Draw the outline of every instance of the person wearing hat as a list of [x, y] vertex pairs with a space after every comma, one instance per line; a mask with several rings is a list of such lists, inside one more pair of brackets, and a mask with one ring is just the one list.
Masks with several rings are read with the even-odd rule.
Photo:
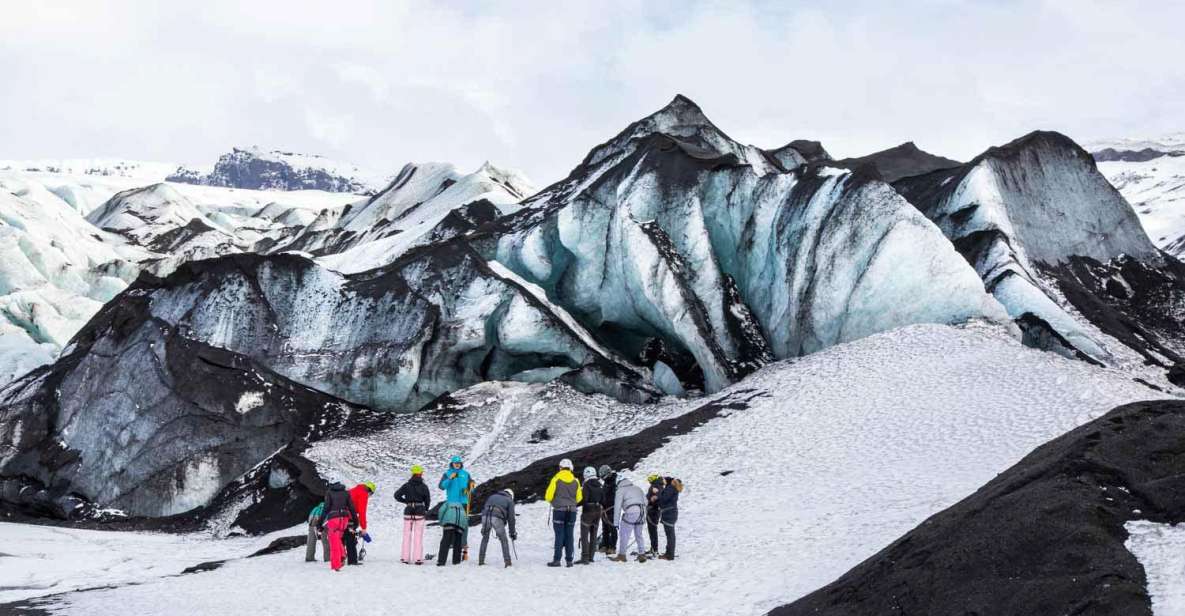
[[464, 468], [461, 456], [455, 454], [450, 460], [449, 468], [443, 473], [438, 487], [446, 492], [446, 501], [438, 513], [438, 521], [443, 531], [437, 558], [437, 566], [445, 566], [450, 549], [453, 553], [452, 560], [454, 566], [462, 561], [464, 539], [468, 526], [468, 518], [466, 507], [469, 498], [470, 474]]
[[601, 465], [598, 470], [598, 474], [603, 486], [602, 510], [603, 508], [601, 548], [606, 554], [611, 555], [616, 554], [617, 540], [616, 513], [614, 507], [617, 489], [617, 473], [607, 465]]
[[551, 504], [553, 528], [555, 535], [553, 560], [548, 563], [548, 567], [559, 567], [562, 554], [568, 567], [573, 566], [574, 532], [577, 520], [577, 508], [583, 498], [583, 491], [580, 483], [573, 474], [573, 462], [565, 457], [559, 464], [559, 470], [551, 480], [545, 494], [545, 500]]
[[646, 495], [647, 507], [646, 525], [650, 547], [647, 555], [652, 558], [656, 558], [658, 554], [658, 526], [661, 520], [661, 509], [658, 502], [659, 497], [665, 486], [663, 476], [652, 474], [647, 477], [649, 488]]
[[478, 565], [484, 565], [491, 531], [495, 533], [500, 541], [505, 567], [512, 566], [510, 546], [507, 539], [516, 540], [517, 536], [515, 525], [514, 494], [511, 489], [504, 489], [488, 497], [484, 504], [481, 515], [482, 537], [479, 554]]
[[396, 491], [394, 497], [396, 501], [404, 504], [404, 522], [401, 552], [401, 563], [421, 565], [423, 561], [423, 537], [427, 514], [431, 501], [431, 493], [423, 479], [423, 467], [415, 464], [411, 469], [411, 478]]
[[581, 558], [577, 564], [591, 564], [594, 560], [594, 556], [597, 549], [598, 531], [603, 513], [602, 501], [604, 493], [603, 484], [597, 476], [597, 470], [590, 466], [584, 469], [582, 489], [583, 493], [583, 502], [581, 506], [580, 526], [581, 530], [580, 538]]
[[357, 515], [357, 522], [345, 533], [344, 538], [348, 565], [357, 565], [361, 562], [358, 557], [357, 543], [359, 535], [367, 535], [367, 519], [366, 514], [369, 497], [376, 491], [376, 484], [371, 481], [365, 481], [352, 488], [348, 492]]

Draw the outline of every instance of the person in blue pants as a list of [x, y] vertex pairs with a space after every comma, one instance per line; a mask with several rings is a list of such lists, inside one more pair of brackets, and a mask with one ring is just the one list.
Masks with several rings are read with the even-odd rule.
[[559, 567], [562, 555], [568, 568], [573, 565], [574, 535], [578, 514], [578, 505], [583, 501], [583, 491], [580, 483], [573, 474], [573, 462], [564, 458], [559, 465], [560, 470], [552, 478], [545, 494], [545, 500], [551, 504], [553, 528], [555, 533], [554, 552], [553, 560], [548, 563], [548, 567]]

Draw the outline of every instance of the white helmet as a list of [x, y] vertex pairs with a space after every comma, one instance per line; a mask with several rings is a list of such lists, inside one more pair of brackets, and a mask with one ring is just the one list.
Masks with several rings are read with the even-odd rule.
[[514, 499], [514, 493], [512, 489], [508, 488], [504, 490], [503, 490], [509, 497], [513, 502]]
[[560, 461], [559, 466], [562, 469], [572, 470], [575, 467], [570, 459], [565, 458]]

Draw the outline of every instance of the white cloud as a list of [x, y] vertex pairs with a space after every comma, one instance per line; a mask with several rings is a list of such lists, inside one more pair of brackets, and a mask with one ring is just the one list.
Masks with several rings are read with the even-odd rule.
[[221, 1], [201, 3], [104, 2], [6, 3], [0, 23], [0, 67], [4, 67], [5, 95], [0, 98], [0, 158], [107, 155], [205, 163], [235, 144], [305, 150], [394, 169], [409, 160], [447, 160], [474, 168], [486, 159], [524, 169], [541, 183], [562, 177], [592, 147], [681, 92], [694, 98], [722, 128], [739, 139], [770, 147], [800, 137], [821, 139], [837, 155], [856, 155], [911, 139], [938, 153], [964, 158], [1036, 128], [1059, 129], [1079, 139], [1182, 130], [1185, 96], [1179, 64], [1185, 53], [1185, 4], [1080, 0], [1009, 2], [923, 0], [907, 3], [742, 3], [521, 2], [509, 4], [279, 1], [244, 3]]

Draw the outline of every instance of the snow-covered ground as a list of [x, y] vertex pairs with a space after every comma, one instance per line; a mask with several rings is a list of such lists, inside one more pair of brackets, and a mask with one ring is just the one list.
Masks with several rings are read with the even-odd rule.
[[1146, 521], [1133, 521], [1124, 525], [1130, 536], [1125, 545], [1136, 557], [1144, 567], [1154, 616], [1179, 616], [1185, 613], [1185, 525], [1174, 526]]
[[[392, 611], [429, 612], [453, 601], [452, 589], [490, 615], [547, 613], [559, 609], [590, 614], [647, 613], [760, 614], [824, 585], [934, 513], [963, 498], [1042, 443], [1125, 402], [1162, 396], [1120, 373], [1023, 347], [998, 327], [976, 324], [958, 328], [933, 325], [910, 326], [841, 345], [796, 360], [776, 363], [707, 399], [662, 405], [637, 423], [648, 423], [715, 398], [751, 399], [749, 409], [734, 411], [670, 442], [637, 465], [633, 479], [658, 470], [684, 479], [679, 526], [679, 561], [641, 564], [605, 562], [570, 570], [549, 568], [551, 532], [542, 503], [520, 507], [517, 567], [415, 567], [398, 564], [400, 521], [391, 495], [412, 460], [426, 465], [431, 483], [442, 470], [445, 451], [476, 457], [469, 466], [480, 481], [526, 465], [535, 458], [637, 429], [620, 423], [630, 416], [606, 400], [583, 403], [542, 386], [480, 385], [458, 396], [465, 405], [448, 431], [437, 429], [443, 419], [414, 418], [400, 431], [371, 438], [321, 444], [310, 453], [324, 475], [359, 481], [373, 478], [380, 484], [369, 513], [373, 542], [365, 566], [334, 574], [324, 564], [304, 564], [301, 550], [233, 562], [215, 571], [57, 597], [52, 610], [64, 614], [169, 614], [182, 606], [188, 614], [366, 614]], [[180, 538], [135, 548], [138, 560], [109, 570], [105, 582], [144, 580], [146, 563], [176, 561]], [[96, 585], [64, 546], [41, 547], [60, 585]], [[22, 526], [5, 525], [5, 553], [30, 553], [35, 535]], [[190, 549], [223, 558], [243, 555], [239, 543], [209, 540]], [[522, 442], [538, 426], [569, 429], [538, 445]], [[110, 561], [103, 557], [85, 566], [100, 572]], [[440, 535], [432, 530], [425, 538], [433, 553]], [[529, 418], [542, 414], [547, 419], [534, 426]], [[65, 533], [57, 540], [69, 544], [75, 540]], [[115, 544], [124, 533], [109, 533]]]
[[1185, 250], [1182, 240], [1185, 235], [1185, 156], [1163, 156], [1152, 160], [1141, 162], [1116, 161], [1099, 163], [1098, 168], [1120, 192], [1137, 212], [1146, 232], [1157, 246], [1179, 257]]

